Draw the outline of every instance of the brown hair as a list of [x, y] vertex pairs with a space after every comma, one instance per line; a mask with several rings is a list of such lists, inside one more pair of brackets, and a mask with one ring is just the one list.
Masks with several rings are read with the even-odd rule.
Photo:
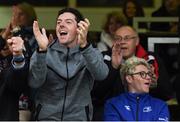
[[108, 27], [110, 23], [111, 18], [113, 18], [117, 21], [116, 22], [121, 24], [122, 25], [126, 25], [127, 23], [127, 19], [126, 18], [121, 12], [113, 11], [114, 12], [109, 12], [111, 13], [107, 14], [106, 19], [106, 21], [103, 27], [103, 30], [105, 30], [105, 32], [109, 33], [109, 28]]
[[28, 23], [27, 21], [28, 26], [32, 26], [35, 19], [36, 21], [37, 17], [37, 16], [35, 11], [33, 7], [33, 6], [28, 3], [24, 2], [20, 3], [16, 5], [15, 6], [19, 7], [26, 15], [28, 18]]

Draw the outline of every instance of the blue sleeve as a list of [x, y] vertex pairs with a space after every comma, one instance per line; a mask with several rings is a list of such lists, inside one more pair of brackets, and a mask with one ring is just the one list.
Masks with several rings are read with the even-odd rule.
[[169, 112], [167, 104], [164, 102], [163, 103], [161, 106], [161, 108], [159, 114], [157, 116], [157, 121], [169, 121], [170, 117], [169, 119], [170, 115], [169, 117]]
[[118, 113], [118, 111], [114, 105], [109, 101], [107, 102], [106, 103], [104, 109], [104, 120], [107, 121], [120, 121], [121, 119]]

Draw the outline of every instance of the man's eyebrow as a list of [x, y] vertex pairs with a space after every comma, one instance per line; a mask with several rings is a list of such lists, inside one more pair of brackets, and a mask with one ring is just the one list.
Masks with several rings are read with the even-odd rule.
[[[74, 21], [74, 19], [65, 19], [65, 21]], [[57, 19], [57, 21], [62, 21], [62, 19]]]
[[64, 19], [67, 21], [74, 21], [74, 19]]

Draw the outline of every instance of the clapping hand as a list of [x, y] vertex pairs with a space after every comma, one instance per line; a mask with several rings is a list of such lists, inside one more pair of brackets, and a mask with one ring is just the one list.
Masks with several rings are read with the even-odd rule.
[[36, 21], [34, 21], [33, 26], [33, 31], [36, 39], [39, 47], [39, 51], [46, 51], [49, 43], [49, 41], [46, 34], [46, 30], [43, 28], [42, 29], [42, 34], [39, 28], [38, 22]]
[[82, 49], [84, 47], [87, 45], [87, 35], [90, 24], [89, 20], [88, 20], [86, 17], [84, 21], [80, 21], [78, 24], [78, 30], [77, 28], [78, 36], [78, 43]]
[[120, 43], [116, 42], [113, 44], [112, 51], [112, 63], [111, 61], [113, 68], [118, 69], [120, 67], [122, 60], [122, 56], [121, 47]]

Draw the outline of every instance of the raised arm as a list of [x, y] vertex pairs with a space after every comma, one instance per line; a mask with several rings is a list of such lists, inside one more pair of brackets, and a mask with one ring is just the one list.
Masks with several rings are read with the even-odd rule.
[[39, 48], [32, 56], [30, 62], [30, 66], [29, 79], [29, 83], [30, 87], [35, 88], [37, 88], [41, 86], [45, 81], [47, 71], [46, 60], [45, 61], [46, 57], [46, 54], [49, 41], [46, 35], [46, 32], [44, 28], [42, 30], [42, 34], [40, 31], [39, 26], [37, 21], [34, 21], [33, 26], [33, 31], [38, 44]]

